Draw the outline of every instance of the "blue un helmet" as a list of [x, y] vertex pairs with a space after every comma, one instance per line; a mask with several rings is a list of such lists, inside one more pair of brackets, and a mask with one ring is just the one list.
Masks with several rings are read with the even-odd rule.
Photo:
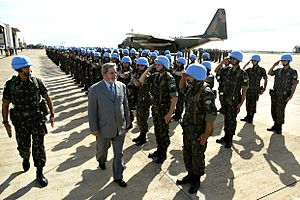
[[143, 57], [141, 57], [137, 59], [137, 63], [135, 64], [140, 65], [142, 65], [146, 67], [146, 68], [149, 67], [149, 63], [147, 58]]
[[195, 59], [196, 61], [197, 57], [195, 54], [191, 54], [190, 57], [190, 59]]
[[150, 53], [150, 57], [155, 57], [155, 59], [158, 55], [155, 51]]
[[81, 51], [80, 49], [81, 54], [86, 54], [86, 50], [82, 48]]
[[211, 62], [207, 61], [203, 61], [201, 64], [208, 70], [211, 70], [212, 68]]
[[185, 58], [181, 57], [177, 59], [176, 62], [181, 63], [184, 65], [186, 65], [187, 62]]
[[254, 55], [251, 57], [251, 61], [255, 61], [260, 62], [261, 61], [261, 57], [258, 55]]
[[170, 63], [169, 59], [165, 56], [161, 56], [163, 55], [159, 56], [154, 60], [155, 65], [156, 64], [158, 63], [162, 64], [164, 68], [169, 69]]
[[148, 56], [148, 52], [145, 48], [143, 51], [142, 49], [142, 54], [147, 54]]
[[123, 49], [123, 54], [129, 55], [129, 50], [127, 49]]
[[293, 59], [291, 54], [289, 53], [286, 53], [282, 54], [282, 55], [280, 60], [283, 61], [290, 61], [290, 63]]
[[165, 52], [165, 56], [166, 55], [171, 53], [170, 50], [165, 50], [164, 54]]
[[182, 57], [183, 55], [184, 54], [180, 51], [179, 50], [176, 54], [176, 56], [178, 56]]
[[14, 70], [18, 70], [24, 67], [27, 67], [32, 66], [32, 63], [29, 57], [22, 55], [17, 55], [19, 56], [14, 56], [12, 60], [12, 67]]
[[236, 59], [241, 62], [243, 61], [243, 55], [241, 51], [232, 51], [230, 55], [230, 57], [232, 57]]
[[198, 80], [202, 80], [202, 81], [206, 80], [207, 76], [207, 71], [205, 67], [201, 64], [200, 64], [196, 63], [198, 64], [193, 64], [188, 66], [187, 69], [186, 74], [191, 76], [195, 79]]
[[114, 58], [119, 60], [119, 56], [118, 53], [112, 53], [111, 56], [111, 58]]
[[121, 63], [127, 63], [125, 62], [132, 64], [132, 61], [130, 57], [129, 56], [125, 56], [121, 59]]
[[137, 52], [133, 47], [130, 51], [130, 54], [134, 54], [134, 56]]
[[109, 52], [105, 52], [103, 56], [104, 57], [112, 58], [111, 57], [111, 56]]
[[210, 60], [210, 54], [206, 52], [205, 51], [202, 55], [202, 59], [206, 58], [206, 59]]
[[166, 54], [165, 56], [169, 59], [170, 63], [172, 61], [172, 57], [171, 54]]
[[100, 52], [94, 52], [94, 56], [95, 58], [98, 57], [100, 58], [101, 56]]

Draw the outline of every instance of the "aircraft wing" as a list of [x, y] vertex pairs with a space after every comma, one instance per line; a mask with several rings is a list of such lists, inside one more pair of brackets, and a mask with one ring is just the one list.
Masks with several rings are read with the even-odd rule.
[[136, 42], [144, 42], [145, 40], [154, 41], [168, 42], [172, 42], [175, 40], [171, 38], [164, 38], [159, 36], [155, 36], [146, 34], [134, 33], [128, 33], [126, 35], [133, 38], [132, 39]]

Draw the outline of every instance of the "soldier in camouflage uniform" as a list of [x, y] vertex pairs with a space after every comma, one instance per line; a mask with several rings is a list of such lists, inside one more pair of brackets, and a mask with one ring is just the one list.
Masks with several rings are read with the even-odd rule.
[[224, 105], [223, 94], [226, 73], [228, 70], [230, 62], [229, 57], [227, 57], [218, 65], [217, 66], [215, 70], [216, 76], [216, 80], [217, 80], [219, 84], [218, 89], [219, 99], [221, 106], [221, 108], [217, 111], [223, 114], [223, 109]]
[[214, 85], [214, 76], [211, 72], [212, 67], [211, 62], [207, 61], [203, 61], [201, 64], [206, 68], [207, 72], [207, 77], [205, 81], [209, 86], [211, 90], [213, 90], [214, 93], [216, 97], [216, 91], [214, 90], [213, 89]]
[[[279, 61], [275, 62], [268, 72], [268, 75], [275, 76], [274, 81], [274, 85], [272, 90], [270, 90], [271, 100], [271, 112], [274, 123], [273, 127], [266, 129], [269, 131], [273, 131], [278, 134], [282, 134], [282, 124], [284, 124], [285, 108], [288, 102], [293, 96], [297, 86], [298, 82], [299, 82], [297, 72], [296, 70], [290, 67], [290, 63], [292, 60], [291, 54], [283, 54]], [[281, 61], [283, 68], [279, 68], [275, 70], [273, 69], [279, 65], [280, 61]]]
[[[249, 60], [243, 68], [244, 70], [249, 64], [251, 60], [251, 63], [252, 61], [253, 67], [246, 69], [249, 79], [249, 87], [247, 91], [246, 100], [246, 104], [247, 116], [244, 118], [240, 120], [249, 123], [253, 123], [254, 114], [256, 113], [256, 105], [259, 98], [259, 95], [263, 94], [267, 86], [267, 79], [266, 70], [263, 68], [259, 66], [259, 61], [260, 63], [261, 59], [259, 55], [253, 55], [250, 61]], [[264, 80], [264, 86], [261, 87], [260, 84], [262, 77]]]
[[[167, 71], [170, 65], [169, 59], [165, 56], [158, 56], [155, 60], [155, 67], [157, 72], [150, 75], [147, 79], [148, 83], [150, 83], [150, 91], [152, 95], [153, 99], [152, 113], [157, 146], [157, 150], [153, 153], [148, 156], [150, 158], [157, 158], [156, 163], [160, 164], [164, 162], [166, 158], [167, 149], [170, 143], [169, 130], [169, 123], [170, 121], [176, 106], [178, 93], [177, 93], [175, 80], [173, 76], [169, 73]], [[139, 80], [141, 84], [144, 84], [147, 74], [152, 70], [153, 66], [151, 66], [143, 73]]]
[[[237, 125], [236, 118], [245, 99], [248, 86], [249, 86], [248, 76], [246, 72], [240, 68], [239, 63], [242, 62], [243, 54], [239, 51], [233, 51], [230, 56], [230, 62], [232, 67], [228, 68], [227, 72], [225, 72], [224, 95], [224, 128], [225, 136], [215, 142], [222, 144], [225, 144], [225, 148], [231, 148], [233, 135], [235, 134], [236, 126]], [[242, 90], [242, 95], [241, 93]]]
[[25, 56], [15, 56], [12, 60], [12, 68], [18, 72], [18, 76], [14, 76], [5, 83], [2, 102], [3, 100], [2, 109], [3, 122], [9, 137], [12, 137], [12, 131], [8, 119], [8, 112], [10, 102], [15, 106], [10, 111], [10, 118], [15, 128], [19, 154], [23, 159], [23, 163], [22, 163], [24, 171], [28, 171], [30, 167], [30, 163], [29, 159], [30, 157], [31, 137], [32, 139], [32, 153], [35, 167], [37, 168], [37, 179], [42, 187], [47, 186], [48, 182], [43, 173], [43, 167], [45, 166], [46, 156], [44, 146], [44, 136], [47, 132], [46, 125], [45, 125], [47, 110], [45, 101], [41, 102], [41, 96], [46, 99], [50, 112], [50, 121], [53, 128], [54, 116], [52, 102], [44, 85], [40, 79], [30, 76], [31, 72], [30, 67], [32, 64], [29, 58]]
[[[149, 109], [152, 103], [151, 102], [151, 97], [149, 87], [149, 83], [147, 83], [147, 78], [145, 81], [143, 85], [141, 85], [138, 79], [140, 78], [143, 73], [149, 66], [148, 60], [146, 58], [142, 57], [137, 59], [137, 66], [138, 70], [136, 74], [133, 76], [132, 80], [135, 85], [137, 88], [137, 103], [136, 101], [137, 106], [136, 113], [138, 127], [139, 125], [140, 134], [138, 137], [133, 139], [133, 143], [134, 141], [138, 147], [146, 143], [146, 135], [148, 131], [148, 121], [147, 123], [149, 116]], [[146, 76], [146, 77], [150, 77], [150, 73]]]
[[204, 175], [205, 163], [205, 153], [207, 146], [207, 138], [211, 135], [213, 128], [213, 124], [217, 116], [217, 112], [214, 101], [215, 97], [212, 91], [204, 81], [208, 75], [206, 69], [203, 65], [197, 64], [193, 64], [188, 66], [186, 73], [182, 78], [189, 83], [190, 86], [187, 91], [185, 96], [186, 108], [182, 123], [183, 133], [183, 156], [186, 169], [188, 173], [182, 180], [177, 180], [176, 183], [180, 185], [191, 183], [189, 191], [191, 193], [196, 193], [200, 185], [200, 177]]
[[172, 118], [176, 121], [178, 121], [182, 118], [182, 114], [184, 109], [184, 93], [180, 91], [179, 90], [179, 83], [182, 76], [183, 71], [184, 73], [186, 63], [187, 63], [186, 59], [185, 59], [182, 57], [181, 57], [177, 59], [176, 64], [177, 67], [172, 71], [172, 76], [175, 78], [178, 95], [178, 98], [176, 106], [175, 114]]

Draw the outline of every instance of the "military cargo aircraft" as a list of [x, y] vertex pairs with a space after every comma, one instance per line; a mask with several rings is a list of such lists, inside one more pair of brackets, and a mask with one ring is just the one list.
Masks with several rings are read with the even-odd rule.
[[129, 47], [137, 49], [141, 48], [144, 49], [156, 50], [164, 49], [168, 49], [173, 52], [186, 49], [191, 49], [211, 41], [218, 41], [227, 39], [226, 15], [224, 9], [218, 9], [209, 25], [206, 30], [204, 34], [200, 35], [188, 36], [183, 37], [165, 38], [157, 37], [150, 35], [135, 33], [127, 33], [128, 37], [120, 44], [117, 46], [120, 48], [124, 48]]

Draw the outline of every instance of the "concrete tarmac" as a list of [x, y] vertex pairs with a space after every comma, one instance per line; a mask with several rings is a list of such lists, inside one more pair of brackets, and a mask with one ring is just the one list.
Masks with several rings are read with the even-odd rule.
[[[47, 161], [44, 171], [49, 183], [48, 187], [40, 188], [35, 178], [35, 168], [31, 157], [31, 169], [24, 174], [22, 167], [22, 160], [18, 155], [14, 132], [12, 138], [8, 138], [4, 125], [0, 124], [0, 199], [68, 199], [72, 200], [91, 199], [132, 199], [136, 200], [143, 199], [181, 200], [198, 199], [226, 200], [235, 199], [239, 200], [244, 199], [300, 199], [300, 150], [299, 146], [300, 142], [300, 100], [299, 85], [292, 99], [288, 104], [286, 110], [286, 122], [283, 127], [283, 134], [279, 135], [268, 132], [266, 129], [272, 125], [270, 106], [271, 101], [267, 90], [259, 99], [257, 112], [252, 125], [240, 121], [246, 113], [244, 104], [237, 118], [238, 123], [232, 149], [226, 149], [214, 141], [223, 135], [223, 115], [219, 114], [215, 123], [214, 135], [209, 138], [206, 154], [206, 165], [205, 174], [201, 179], [201, 186], [197, 194], [192, 195], [188, 193], [189, 186], [176, 186], [176, 179], [181, 178], [186, 175], [182, 152], [182, 130], [178, 122], [171, 122], [170, 127], [171, 144], [168, 150], [168, 159], [161, 165], [156, 164], [146, 156], [155, 150], [156, 144], [151, 116], [149, 120], [150, 129], [147, 137], [149, 142], [138, 148], [131, 140], [138, 135], [139, 131], [134, 121], [134, 128], [127, 133], [124, 146], [124, 161], [126, 168], [124, 172], [124, 179], [129, 185], [125, 188], [120, 187], [112, 180], [112, 149], [109, 150], [107, 169], [103, 170], [99, 169], [95, 156], [96, 149], [94, 136], [90, 135], [87, 116], [87, 97], [68, 75], [64, 74], [59, 68], [46, 57], [44, 50], [28, 50], [21, 53], [30, 57], [34, 65], [32, 67], [33, 75], [42, 78], [45, 82], [53, 100], [55, 111], [55, 125], [53, 129], [47, 122], [48, 132], [45, 138], [45, 145], [47, 156]], [[5, 81], [15, 74], [10, 65], [12, 57], [0, 59], [0, 93], [1, 98]], [[268, 70], [280, 58], [280, 54], [261, 54], [262, 59], [261, 66]], [[291, 66], [297, 69], [299, 74], [300, 55], [295, 55]], [[243, 65], [249, 60], [252, 54], [245, 53]], [[273, 86], [273, 77], [269, 77], [268, 89]], [[216, 104], [220, 106], [217, 99]]]

